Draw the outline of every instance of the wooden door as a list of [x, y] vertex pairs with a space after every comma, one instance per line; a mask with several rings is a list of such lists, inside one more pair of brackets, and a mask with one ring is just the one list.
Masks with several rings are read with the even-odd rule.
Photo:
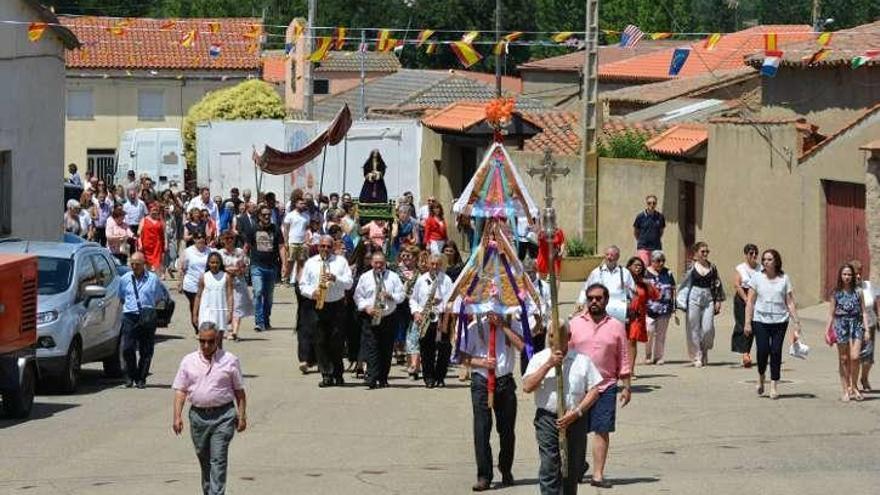
[[825, 234], [825, 299], [836, 283], [839, 268], [843, 263], [853, 260], [861, 260], [864, 279], [868, 279], [870, 262], [865, 223], [865, 186], [861, 184], [831, 181], [823, 181], [826, 203]]
[[696, 239], [696, 183], [688, 181], [679, 181], [679, 227], [683, 248], [680, 252], [685, 254], [678, 261], [678, 267], [672, 267], [677, 269], [677, 273], [684, 273], [693, 257], [692, 249]]

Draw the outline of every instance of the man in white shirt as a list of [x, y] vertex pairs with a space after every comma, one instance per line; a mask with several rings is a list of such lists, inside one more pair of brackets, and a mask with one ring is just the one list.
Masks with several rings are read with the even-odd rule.
[[[515, 430], [517, 406], [516, 385], [512, 375], [517, 351], [521, 351], [524, 346], [521, 336], [515, 333], [502, 316], [491, 313], [487, 316], [477, 315], [468, 326], [464, 354], [472, 369], [471, 392], [473, 416], [474, 445], [477, 463], [477, 483], [472, 487], [472, 491], [484, 491], [490, 489], [493, 476], [493, 463], [490, 441], [493, 410], [499, 434], [500, 450], [498, 460], [498, 468], [502, 475], [501, 487], [514, 485], [512, 470], [515, 447]], [[488, 379], [490, 370], [494, 371], [496, 383], [492, 409], [488, 405]], [[490, 325], [495, 326], [495, 356], [489, 356]]]
[[211, 218], [214, 221], [215, 225], [219, 225], [219, 213], [217, 205], [211, 198], [209, 187], [201, 187], [199, 196], [193, 197], [188, 204], [187, 211], [188, 212], [194, 209], [207, 210]]
[[137, 235], [139, 226], [142, 219], [147, 216], [148, 213], [146, 205], [138, 196], [138, 192], [136, 187], [129, 187], [127, 190], [127, 194], [126, 201], [122, 204], [125, 215], [125, 222], [136, 236]]
[[362, 274], [358, 281], [354, 294], [354, 300], [358, 310], [362, 326], [362, 349], [366, 357], [367, 368], [366, 383], [370, 389], [383, 388], [388, 387], [388, 377], [390, 370], [396, 326], [395, 312], [398, 304], [402, 303], [405, 298], [404, 288], [397, 273], [386, 269], [386, 260], [384, 254], [377, 252], [372, 255], [371, 262], [372, 269]]
[[322, 236], [318, 245], [319, 254], [310, 258], [304, 265], [299, 287], [302, 295], [315, 301], [313, 321], [315, 321], [315, 350], [319, 368], [323, 378], [319, 384], [321, 388], [337, 385], [343, 385], [342, 344], [343, 340], [342, 325], [344, 314], [344, 301], [345, 291], [351, 288], [353, 281], [351, 270], [345, 258], [333, 254], [333, 239], [329, 236]]
[[586, 289], [596, 283], [604, 285], [609, 290], [609, 301], [607, 307], [607, 313], [612, 317], [625, 324], [627, 308], [635, 291], [635, 284], [629, 270], [618, 264], [621, 252], [617, 246], [612, 245], [605, 250], [605, 261], [591, 272], [577, 298], [575, 313], [579, 313], [586, 303]]
[[288, 246], [288, 260], [286, 273], [283, 274], [283, 278], [293, 284], [297, 283], [301, 274], [301, 268], [308, 256], [308, 246], [305, 245], [310, 220], [310, 216], [306, 210], [306, 203], [301, 197], [295, 201], [294, 209], [285, 215], [282, 224], [282, 232]]
[[[549, 283], [538, 277], [535, 260], [527, 257], [523, 264], [523, 270], [537, 290], [540, 300], [537, 306], [529, 297], [527, 307], [529, 328], [531, 333], [531, 340], [533, 352], [535, 355], [546, 347], [546, 333], [549, 325], [551, 297]], [[520, 359], [521, 375], [525, 374], [529, 359], [523, 352]], [[523, 332], [518, 314], [512, 322], [515, 329], [522, 334]]]
[[419, 340], [419, 352], [421, 357], [424, 383], [427, 388], [444, 387], [451, 353], [451, 342], [447, 316], [443, 306], [452, 291], [452, 280], [443, 270], [444, 255], [431, 254], [429, 258], [429, 271], [419, 276], [413, 288], [409, 303], [415, 324], [421, 329], [425, 329]]
[[[576, 495], [579, 478], [584, 469], [588, 417], [586, 413], [599, 396], [599, 385], [603, 380], [602, 375], [589, 357], [574, 350], [567, 351], [547, 348], [532, 356], [523, 379], [523, 390], [527, 393], [534, 393], [537, 408], [534, 421], [540, 461], [538, 482], [541, 495], [557, 494]], [[565, 395], [565, 413], [560, 420], [557, 415], [557, 386], [556, 367], [562, 363]], [[567, 477], [562, 477], [558, 428], [565, 428], [567, 441]]]

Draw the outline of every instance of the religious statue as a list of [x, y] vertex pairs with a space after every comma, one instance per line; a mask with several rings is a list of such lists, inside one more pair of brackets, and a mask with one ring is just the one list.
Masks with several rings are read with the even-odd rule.
[[374, 149], [363, 166], [364, 181], [359, 198], [359, 203], [387, 203], [388, 199], [387, 191], [384, 180], [384, 177], [387, 167], [378, 149]]

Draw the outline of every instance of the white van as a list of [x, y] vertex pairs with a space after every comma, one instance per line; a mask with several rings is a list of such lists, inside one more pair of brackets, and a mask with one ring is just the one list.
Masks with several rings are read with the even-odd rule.
[[129, 170], [133, 170], [138, 178], [146, 174], [156, 182], [156, 190], [161, 191], [168, 188], [173, 184], [179, 187], [183, 187], [186, 162], [183, 152], [183, 144], [180, 130], [175, 128], [147, 128], [124, 131], [117, 150], [115, 180], [117, 184], [124, 183]]

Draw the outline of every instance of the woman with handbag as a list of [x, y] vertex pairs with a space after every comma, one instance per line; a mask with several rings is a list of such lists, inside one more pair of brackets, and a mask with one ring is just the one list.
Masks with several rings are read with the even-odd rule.
[[635, 375], [635, 365], [638, 343], [648, 343], [648, 338], [646, 318], [647, 314], [647, 308], [649, 301], [659, 299], [660, 293], [652, 284], [644, 280], [645, 267], [640, 257], [634, 256], [628, 260], [626, 267], [632, 275], [635, 290], [627, 308], [626, 326], [629, 348], [629, 357], [633, 375]]
[[869, 380], [869, 374], [874, 362], [874, 344], [878, 323], [878, 319], [876, 310], [877, 306], [877, 298], [870, 281], [862, 280], [862, 263], [858, 260], [854, 260], [850, 262], [855, 271], [857, 286], [862, 291], [865, 308], [868, 338], [863, 343], [860, 355], [860, 370], [859, 381], [862, 391], [870, 391], [872, 390]]
[[859, 401], [864, 400], [856, 385], [856, 381], [859, 371], [859, 357], [863, 340], [870, 340], [870, 334], [866, 334], [865, 330], [868, 326], [862, 291], [858, 290], [855, 270], [851, 264], [845, 263], [840, 268], [838, 274], [836, 288], [831, 295], [832, 302], [829, 306], [829, 319], [826, 340], [830, 345], [837, 344], [839, 363], [839, 371], [842, 389], [841, 401], [848, 401], [852, 399]]
[[[648, 341], [646, 347], [645, 364], [651, 364], [664, 365], [664, 359], [666, 335], [669, 323], [675, 312], [675, 296], [676, 282], [672, 273], [665, 265], [666, 260], [665, 253], [660, 250], [656, 250], [651, 253], [651, 265], [646, 268], [645, 279], [655, 287], [659, 293], [659, 298], [648, 302], [646, 321], [647, 325]], [[674, 318], [677, 326], [679, 324], [677, 314]]]
[[750, 282], [753, 277], [762, 270], [761, 265], [758, 261], [758, 247], [753, 244], [746, 244], [743, 249], [744, 261], [735, 267], [734, 286], [736, 292], [733, 306], [735, 323], [731, 339], [731, 350], [735, 353], [741, 354], [743, 368], [750, 368], [752, 364], [751, 353], [754, 335], [750, 334], [746, 335], [744, 331], [746, 302], [751, 288]]
[[721, 304], [725, 298], [717, 267], [707, 259], [710, 252], [708, 245], [702, 241], [696, 243], [693, 248], [694, 258], [693, 264], [683, 278], [683, 282], [679, 289], [677, 304], [686, 314], [686, 336], [688, 355], [694, 366], [698, 368], [708, 365], [708, 350], [713, 349], [715, 336], [714, 317], [721, 311]]
[[784, 338], [790, 319], [793, 319], [795, 327], [792, 337], [792, 344], [800, 339], [800, 321], [797, 316], [796, 305], [790, 281], [782, 269], [782, 260], [780, 255], [775, 249], [766, 249], [761, 256], [763, 272], [757, 272], [751, 277], [745, 313], [744, 336], [751, 337], [754, 331], [757, 347], [757, 354], [759, 381], [756, 388], [758, 396], [763, 396], [765, 388], [765, 374], [768, 363], [768, 356], [771, 371], [770, 398], [777, 399], [779, 395], [777, 386], [781, 375], [782, 351]]

